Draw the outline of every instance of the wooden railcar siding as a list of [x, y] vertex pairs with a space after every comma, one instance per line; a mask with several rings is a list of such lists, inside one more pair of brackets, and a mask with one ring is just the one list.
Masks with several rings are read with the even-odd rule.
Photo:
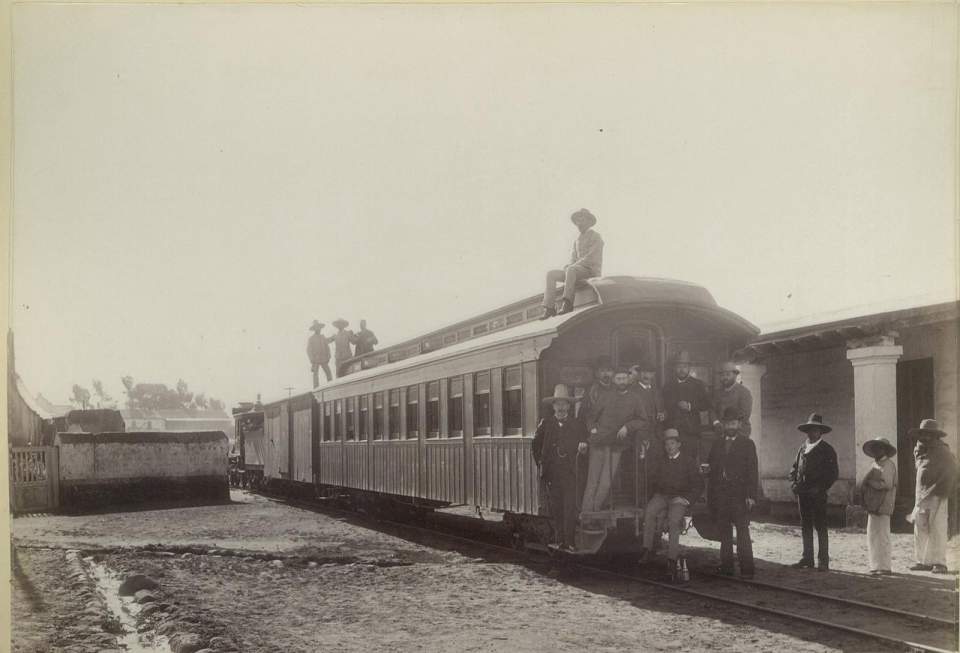
[[536, 514], [537, 502], [537, 473], [531, 451], [531, 439], [513, 436], [504, 438], [490, 438], [474, 440], [472, 456], [474, 463], [475, 503], [483, 508], [524, 513]]
[[293, 411], [293, 436], [291, 478], [295, 481], [309, 483], [313, 481], [312, 470], [312, 445], [313, 411], [310, 405], [306, 407]]
[[319, 467], [318, 481], [322, 484], [335, 485], [342, 485], [344, 480], [343, 467], [343, 445], [339, 442], [324, 442], [319, 445], [320, 450], [319, 455], [320, 462]]
[[426, 487], [421, 490], [421, 494], [429, 499], [457, 504], [465, 503], [464, 470], [464, 448], [462, 439], [456, 439], [439, 439], [429, 440], [424, 443], [424, 462], [422, 480], [426, 482]]
[[405, 441], [401, 440], [374, 442], [371, 447], [373, 477], [372, 489], [378, 492], [406, 496], [418, 496], [419, 462], [419, 442], [415, 440]]
[[265, 412], [264, 427], [265, 438], [264, 449], [264, 474], [266, 478], [286, 478], [288, 471], [289, 452], [288, 441], [288, 416], [286, 404], [281, 405], [269, 407]]
[[363, 490], [373, 490], [370, 480], [370, 446], [365, 442], [345, 443], [343, 450], [343, 461], [344, 467], [343, 486]]

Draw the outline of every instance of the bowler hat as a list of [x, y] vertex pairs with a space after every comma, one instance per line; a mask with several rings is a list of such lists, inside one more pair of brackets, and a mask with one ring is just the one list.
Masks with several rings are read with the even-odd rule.
[[928, 418], [922, 420], [919, 427], [911, 429], [908, 432], [910, 436], [915, 438], [922, 434], [930, 434], [940, 438], [946, 437], [946, 433], [940, 429], [939, 424], [937, 420]]
[[812, 430], [819, 430], [823, 434], [829, 433], [833, 428], [823, 423], [823, 416], [817, 413], [812, 413], [805, 423], [798, 425], [798, 430], [805, 432]]
[[881, 449], [886, 456], [891, 457], [897, 453], [897, 449], [885, 438], [875, 438], [865, 442], [862, 448], [865, 454], [871, 457], [876, 457], [879, 452], [878, 449]]
[[725, 421], [741, 420], [743, 417], [742, 413], [738, 407], [734, 406], [729, 406], [724, 409], [722, 416], [722, 421], [727, 422]]
[[665, 441], [669, 439], [677, 439], [677, 440], [681, 439], [680, 434], [678, 430], [674, 428], [668, 428], [664, 430], [662, 438]]
[[576, 400], [576, 398], [570, 394], [569, 389], [566, 384], [556, 384], [553, 395], [541, 399], [541, 404], [551, 404], [556, 401], [563, 400], [570, 402], [572, 405]]
[[673, 360], [674, 365], [682, 363], [685, 364], [689, 364], [691, 361], [689, 353], [686, 351], [679, 351], [674, 355]]
[[570, 216], [571, 221], [576, 225], [579, 225], [580, 221], [588, 222], [587, 227], [591, 227], [597, 223], [597, 219], [589, 210], [582, 208], [574, 213]]
[[316, 320], [314, 320], [312, 324], [309, 328], [310, 330], [319, 331], [325, 326], [324, 324]]
[[343, 319], [344, 318], [338, 318], [332, 322], [333, 326], [339, 328], [345, 328], [349, 323], [348, 321]]

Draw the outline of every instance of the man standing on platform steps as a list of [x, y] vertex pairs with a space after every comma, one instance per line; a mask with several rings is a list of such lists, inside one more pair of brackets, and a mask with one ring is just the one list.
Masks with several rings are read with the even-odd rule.
[[666, 426], [678, 429], [685, 451], [699, 460], [699, 450], [701, 426], [700, 412], [709, 410], [710, 402], [705, 383], [690, 375], [691, 361], [689, 354], [685, 351], [680, 351], [674, 359], [674, 377], [665, 384], [662, 392], [664, 405], [666, 412]]
[[750, 513], [756, 502], [759, 481], [758, 476], [758, 460], [754, 442], [740, 434], [740, 416], [736, 407], [728, 407], [722, 416], [724, 439], [712, 446], [709, 457], [709, 477], [708, 506], [719, 530], [721, 545], [721, 560], [720, 573], [724, 575], [734, 575], [733, 544], [733, 526], [736, 530], [737, 553], [742, 578], [753, 578], [755, 569], [749, 529]]
[[[601, 276], [602, 264], [603, 241], [600, 235], [592, 229], [598, 220], [588, 209], [580, 209], [571, 215], [571, 220], [581, 232], [573, 246], [570, 261], [562, 270], [551, 270], [546, 275], [546, 287], [543, 299], [543, 314], [541, 319], [546, 319], [555, 315], [568, 313], [572, 310], [575, 291], [577, 282], [584, 279]], [[564, 289], [560, 310], [555, 309], [556, 282], [564, 282]]]
[[818, 554], [817, 571], [829, 571], [829, 553], [827, 519], [827, 492], [839, 476], [837, 456], [835, 451], [829, 444], [822, 440], [822, 436], [832, 431], [831, 427], [823, 423], [823, 416], [813, 412], [806, 422], [796, 427], [807, 435], [807, 441], [798, 450], [794, 464], [789, 476], [791, 487], [797, 497], [801, 521], [803, 548], [801, 560], [793, 564], [793, 568], [810, 568], [814, 567], [813, 530], [817, 530], [818, 542]]
[[722, 432], [722, 423], [720, 419], [727, 407], [733, 406], [737, 408], [742, 416], [740, 434], [746, 437], [751, 435], [750, 417], [752, 412], [752, 395], [749, 389], [737, 382], [741, 371], [733, 361], [727, 361], [721, 366], [720, 377], [720, 386], [715, 393], [713, 404], [714, 428], [718, 433]]

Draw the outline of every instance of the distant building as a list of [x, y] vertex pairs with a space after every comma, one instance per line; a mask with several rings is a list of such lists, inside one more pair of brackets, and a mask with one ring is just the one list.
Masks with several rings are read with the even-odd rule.
[[216, 430], [224, 432], [232, 443], [234, 436], [234, 422], [232, 417], [224, 410], [200, 409], [196, 410], [178, 409], [160, 409], [156, 410], [122, 409], [120, 411], [127, 432], [147, 431], [197, 431]]

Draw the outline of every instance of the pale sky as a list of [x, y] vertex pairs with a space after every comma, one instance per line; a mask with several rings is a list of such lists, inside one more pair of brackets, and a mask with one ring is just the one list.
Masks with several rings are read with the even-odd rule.
[[596, 213], [606, 244], [604, 274], [671, 277], [701, 283], [724, 305], [767, 330], [832, 313], [863, 313], [956, 299], [957, 4], [888, 4], [877, 5], [417, 6], [116, 6], [18, 5], [14, 7], [14, 199], [13, 316], [19, 372], [31, 390], [65, 403], [72, 385], [100, 378], [115, 397], [122, 398], [121, 375], [172, 385], [179, 379], [228, 403], [307, 390], [311, 374], [304, 349], [311, 320], [366, 319], [385, 345], [541, 291], [544, 270], [564, 264], [575, 232], [567, 216], [582, 206]]

